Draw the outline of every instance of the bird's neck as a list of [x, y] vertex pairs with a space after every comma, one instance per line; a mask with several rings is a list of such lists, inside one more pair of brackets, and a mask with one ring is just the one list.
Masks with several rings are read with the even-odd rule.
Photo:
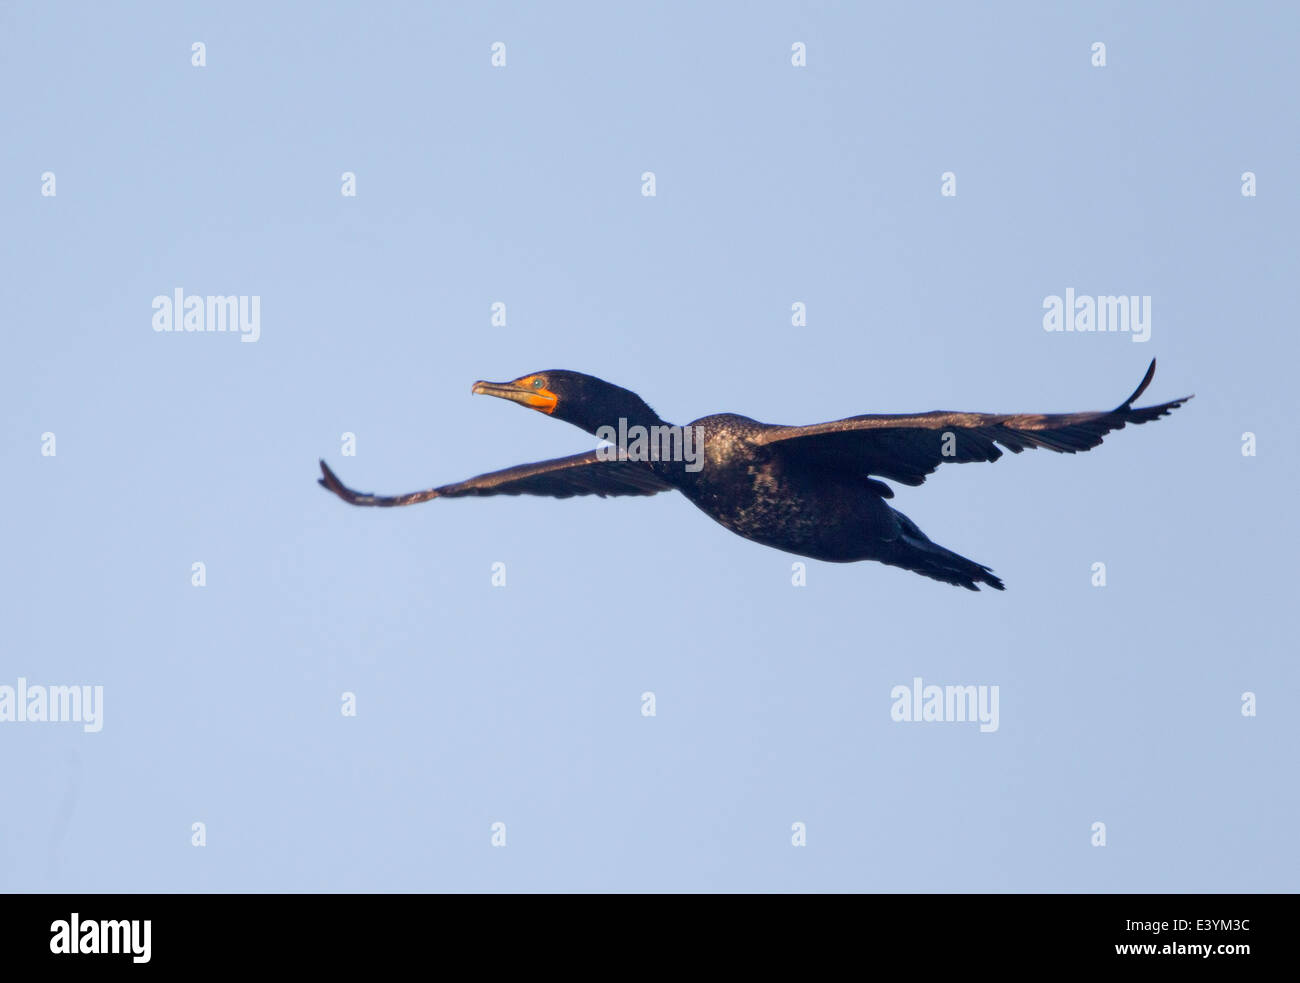
[[651, 428], [669, 426], [650, 406], [633, 393], [629, 392], [625, 398], [611, 402], [583, 426], [588, 432], [601, 439], [620, 444], [629, 439], [634, 439], [636, 434], [642, 430], [647, 431]]

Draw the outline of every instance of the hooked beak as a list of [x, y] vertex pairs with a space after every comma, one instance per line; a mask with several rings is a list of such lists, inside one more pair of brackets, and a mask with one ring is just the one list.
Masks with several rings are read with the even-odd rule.
[[484, 394], [494, 396], [518, 403], [549, 415], [554, 411], [558, 402], [558, 396], [548, 389], [542, 388], [538, 389], [524, 384], [525, 380], [518, 380], [513, 382], [501, 383], [478, 381], [472, 387], [472, 394]]

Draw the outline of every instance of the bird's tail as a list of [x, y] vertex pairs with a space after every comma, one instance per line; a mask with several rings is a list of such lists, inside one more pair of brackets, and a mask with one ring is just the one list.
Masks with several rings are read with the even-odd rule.
[[934, 543], [909, 518], [895, 511], [902, 528], [902, 534], [891, 543], [891, 549], [880, 561], [886, 564], [900, 567], [933, 579], [975, 591], [979, 590], [978, 584], [983, 584], [1000, 591], [1005, 589], [1003, 582], [987, 567]]

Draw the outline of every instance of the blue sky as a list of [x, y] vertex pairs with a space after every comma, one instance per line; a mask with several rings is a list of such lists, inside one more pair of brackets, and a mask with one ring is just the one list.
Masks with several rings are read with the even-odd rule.
[[[0, 5], [0, 266], [8, 345], [0, 366], [3, 451], [0, 684], [103, 685], [103, 725], [0, 721], [0, 888], [12, 891], [1278, 891], [1298, 888], [1294, 622], [1298, 442], [1292, 416], [1297, 151], [1296, 12], [1271, 6], [800, 4], [274, 6], [270, 4]], [[730, 410], [778, 424], [937, 408], [1013, 412], [1105, 409], [1127, 396], [1153, 356], [1160, 364], [1147, 401], [1197, 396], [1168, 420], [1118, 433], [1083, 457], [1034, 453], [946, 469], [893, 501], [937, 542], [994, 568], [1009, 590], [973, 594], [877, 564], [808, 564], [806, 587], [791, 586], [791, 556], [734, 537], [675, 494], [640, 500], [463, 499], [389, 511], [350, 509], [314, 485], [319, 456], [356, 488], [398, 493], [594, 446], [579, 430], [468, 392], [472, 382], [563, 366], [634, 388], [670, 421]], [[913, 680], [1000, 687], [1000, 727], [891, 721], [891, 689]], [[1066, 292], [1151, 296], [1152, 338], [1043, 331], [1043, 299]], [[152, 299], [174, 292], [260, 297], [260, 337], [154, 332]]]

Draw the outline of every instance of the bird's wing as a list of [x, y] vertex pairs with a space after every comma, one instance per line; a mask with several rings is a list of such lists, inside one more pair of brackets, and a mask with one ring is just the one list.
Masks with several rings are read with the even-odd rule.
[[1131, 406], [1152, 381], [1156, 365], [1154, 359], [1141, 383], [1131, 396], [1113, 410], [1064, 414], [987, 414], [938, 411], [915, 415], [868, 415], [801, 427], [773, 427], [758, 438], [758, 443], [780, 447], [782, 453], [803, 463], [873, 475], [911, 485], [919, 485], [942, 464], [998, 460], [1003, 453], [999, 445], [1017, 453], [1036, 446], [1063, 453], [1086, 451], [1100, 444], [1105, 434], [1129, 424], [1140, 424], [1164, 416], [1191, 397], [1139, 409]]
[[529, 494], [563, 499], [577, 495], [620, 496], [647, 496], [671, 489], [671, 485], [657, 477], [644, 462], [600, 459], [594, 451], [562, 458], [522, 465], [477, 476], [461, 482], [397, 496], [381, 496], [353, 491], [342, 483], [323, 460], [319, 463], [323, 474], [318, 483], [351, 505], [386, 507], [410, 505], [436, 498]]

